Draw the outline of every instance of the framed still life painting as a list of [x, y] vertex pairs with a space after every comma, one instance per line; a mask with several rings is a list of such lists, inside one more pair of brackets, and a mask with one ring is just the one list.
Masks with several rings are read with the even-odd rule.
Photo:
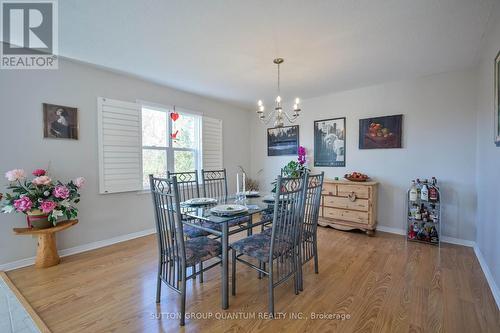
[[390, 116], [376, 117], [364, 119], [360, 119], [359, 124], [359, 149], [372, 149], [395, 148], [402, 148], [402, 115], [394, 115]]
[[495, 77], [495, 118], [494, 117], [495, 125], [495, 143], [497, 147], [500, 147], [500, 81], [500, 52], [496, 55], [495, 62], [495, 73], [494, 77]]
[[342, 118], [338, 118], [321, 120], [314, 121], [314, 167], [345, 167], [346, 155], [346, 117]]
[[298, 151], [299, 141], [299, 125], [290, 126], [271, 128], [267, 128], [267, 146], [268, 156], [296, 155], [297, 155]]
[[43, 104], [44, 138], [69, 139], [78, 140], [78, 108], [44, 103]]

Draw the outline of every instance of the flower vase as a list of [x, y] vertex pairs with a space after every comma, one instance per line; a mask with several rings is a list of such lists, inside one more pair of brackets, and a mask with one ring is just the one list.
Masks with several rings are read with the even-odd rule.
[[53, 223], [48, 220], [48, 214], [43, 213], [41, 210], [36, 209], [28, 212], [27, 213], [27, 220], [28, 226], [29, 228], [38, 229], [44, 229], [48, 228], [53, 227]]

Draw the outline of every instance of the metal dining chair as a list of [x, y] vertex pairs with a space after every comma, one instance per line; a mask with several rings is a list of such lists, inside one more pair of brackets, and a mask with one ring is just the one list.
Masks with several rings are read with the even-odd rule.
[[187, 240], [184, 239], [183, 228], [180, 204], [180, 199], [177, 181], [175, 176], [170, 179], [158, 178], [154, 178], [153, 175], [149, 175], [156, 225], [159, 255], [158, 268], [156, 302], [160, 304], [162, 282], [181, 295], [181, 313], [180, 324], [182, 327], [185, 323], [186, 291], [186, 282], [198, 274], [220, 265], [221, 261], [219, 260], [200, 271], [187, 276], [187, 267], [191, 267], [203, 262], [221, 255], [222, 249], [220, 242], [206, 237], [199, 237]]
[[[299, 294], [299, 260], [298, 251], [301, 226], [301, 220], [304, 214], [307, 173], [301, 177], [295, 178], [286, 178], [278, 177], [278, 185], [275, 200], [272, 230], [270, 234], [262, 233], [256, 234], [237, 241], [231, 244], [232, 254], [232, 294], [236, 295], [236, 263], [240, 262], [268, 276], [269, 313], [274, 316], [274, 288], [293, 277], [295, 294]], [[245, 255], [267, 264], [267, 269], [261, 265], [257, 266], [241, 258]]]
[[[206, 197], [221, 199], [226, 200], [228, 197], [228, 191], [227, 176], [226, 169], [216, 170], [207, 170], [201, 169], [202, 177], [203, 196]], [[231, 227], [237, 226], [244, 223], [249, 223], [251, 218], [250, 216], [245, 216], [228, 222], [228, 226]], [[211, 226], [217, 230], [221, 228], [220, 224], [211, 224]]]
[[[176, 177], [179, 190], [180, 201], [183, 202], [187, 200], [200, 197], [199, 184], [198, 179], [198, 173], [196, 170], [189, 172], [173, 172], [167, 171], [167, 178]], [[188, 238], [193, 238], [207, 236], [211, 234], [206, 231], [196, 227], [188, 225], [183, 226], [184, 235]], [[200, 224], [202, 226], [205, 224], [201, 221], [195, 219], [184, 216], [183, 217], [184, 220], [188, 220], [192, 223]], [[203, 283], [203, 265], [204, 264], [200, 263], [200, 268], [201, 272], [200, 277], [200, 282]], [[197, 272], [196, 271], [196, 266], [192, 266], [193, 273]]]
[[319, 213], [321, 201], [321, 196], [324, 177], [324, 171], [319, 174], [308, 174], [307, 187], [305, 199], [305, 209], [301, 232], [301, 239], [299, 251], [300, 258], [299, 279], [299, 289], [303, 291], [302, 265], [314, 258], [314, 263], [315, 273], [319, 274], [318, 265], [317, 230]]

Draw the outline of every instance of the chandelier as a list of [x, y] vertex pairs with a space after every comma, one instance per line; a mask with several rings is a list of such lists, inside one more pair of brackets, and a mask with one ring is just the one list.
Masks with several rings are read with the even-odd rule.
[[300, 101], [299, 98], [296, 98], [293, 108], [293, 114], [289, 115], [287, 112], [283, 111], [282, 104], [282, 100], [280, 96], [280, 65], [284, 62], [284, 58], [277, 58], [273, 60], [273, 63], [277, 65], [277, 76], [278, 80], [277, 81], [278, 95], [275, 100], [275, 105], [274, 110], [270, 112], [267, 116], [264, 113], [265, 108], [261, 99], [258, 102], [258, 106], [257, 113], [260, 119], [264, 124], [268, 124], [271, 119], [275, 118], [274, 125], [276, 127], [284, 127], [284, 117], [292, 124], [298, 117], [301, 110], [299, 106]]

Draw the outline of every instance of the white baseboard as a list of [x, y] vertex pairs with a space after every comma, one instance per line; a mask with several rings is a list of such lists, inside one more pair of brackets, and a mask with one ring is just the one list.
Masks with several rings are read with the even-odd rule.
[[406, 234], [405, 230], [399, 228], [395, 228], [378, 225], [377, 225], [376, 229], [379, 231], [395, 234], [402, 235], [406, 235]]
[[[104, 240], [94, 242], [70, 248], [59, 250], [59, 255], [63, 257], [92, 250], [137, 238], [152, 234], [156, 232], [156, 229], [152, 228], [137, 232], [119, 236]], [[19, 268], [28, 266], [33, 265], [35, 261], [35, 257], [31, 257], [0, 265], [0, 271], [7, 271]]]
[[497, 305], [497, 308], [500, 309], [500, 290], [494, 279], [492, 274], [481, 251], [477, 245], [478, 244], [474, 244], [473, 248], [480, 265], [485, 276]]

